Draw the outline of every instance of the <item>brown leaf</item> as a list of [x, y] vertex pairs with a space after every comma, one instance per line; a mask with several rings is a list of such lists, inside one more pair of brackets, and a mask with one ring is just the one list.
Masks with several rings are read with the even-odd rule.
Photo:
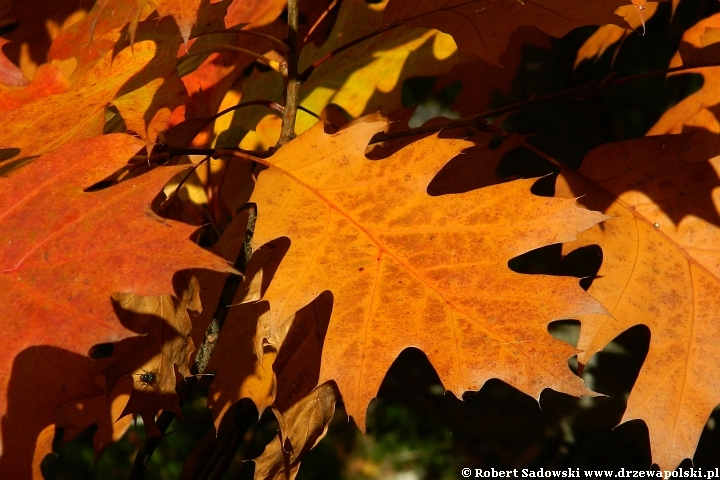
[[492, 2], [481, 0], [452, 0], [445, 2], [439, 2], [432, 0], [390, 0], [384, 16], [384, 23], [392, 25], [401, 23], [413, 27], [435, 28], [452, 35], [459, 49], [467, 51], [492, 64], [499, 64], [500, 55], [504, 52], [513, 32], [520, 26], [533, 26], [554, 37], [562, 37], [574, 28], [587, 25], [621, 24], [622, 19], [613, 13], [617, 7], [627, 4], [627, 0], [617, 0], [603, 1], [597, 0], [578, 2], [574, 0], [496, 0]]
[[246, 304], [231, 307], [212, 357], [208, 366], [208, 371], [217, 371], [208, 395], [208, 406], [212, 411], [216, 427], [218, 431], [223, 417], [232, 405], [244, 398], [250, 398], [256, 406], [260, 416], [266, 408], [272, 405], [275, 395], [275, 379], [272, 367], [275, 357], [275, 351], [270, 349], [263, 351], [262, 347], [258, 350], [258, 343], [262, 344], [263, 332], [262, 328], [258, 329], [259, 319], [263, 309], [268, 310], [266, 305]]
[[719, 197], [717, 191], [720, 181], [720, 137], [704, 132], [693, 134], [658, 136], [603, 145], [590, 152], [577, 172], [564, 171], [558, 182], [557, 195], [577, 197], [585, 207], [601, 210], [612, 218], [580, 235], [578, 241], [566, 248], [596, 244], [603, 248], [603, 264], [589, 291], [613, 316], [583, 315], [579, 348], [586, 350], [578, 359], [583, 363], [623, 331], [637, 324], [647, 325], [651, 332], [649, 351], [630, 396], [622, 422], [641, 418], [648, 426], [653, 460], [663, 470], [672, 470], [685, 458], [692, 457], [707, 419], [720, 400], [720, 388], [717, 382], [716, 339], [720, 333], [720, 304], [717, 293], [720, 288], [720, 258], [717, 247], [720, 237]]
[[383, 161], [370, 161], [363, 155], [370, 137], [387, 126], [385, 121], [365, 119], [333, 135], [324, 134], [322, 124], [313, 128], [263, 162], [271, 168], [261, 173], [252, 199], [259, 207], [254, 241], [260, 244], [282, 237], [291, 238], [290, 248], [264, 297], [271, 304], [269, 335], [288, 317], [328, 289], [334, 296], [333, 315], [325, 341], [320, 382], [335, 380], [349, 412], [363, 429], [367, 404], [375, 395], [387, 369], [403, 349], [412, 345], [425, 351], [447, 389], [459, 396], [466, 391], [479, 389], [488, 378], [499, 378], [536, 398], [545, 387], [578, 395], [590, 393], [568, 369], [566, 361], [576, 350], [546, 333], [549, 321], [604, 311], [570, 278], [552, 278], [516, 274], [507, 267], [507, 260], [534, 248], [573, 239], [576, 233], [602, 220], [605, 216], [577, 208], [574, 203], [533, 196], [528, 192], [534, 180], [520, 180], [458, 195], [432, 197], [427, 194], [428, 184], [444, 164], [471, 144], [461, 140], [442, 140], [434, 136], [416, 142]]
[[[156, 413], [163, 408], [181, 416], [176, 391], [176, 370], [183, 377], [190, 376], [189, 363], [195, 347], [191, 339], [192, 325], [188, 310], [198, 312], [202, 310], [200, 303], [200, 285], [195, 277], [185, 271], [175, 276], [175, 291], [182, 293], [179, 300], [171, 295], [144, 297], [132, 294], [116, 294], [112, 296], [117, 305], [117, 313], [124, 326], [142, 335], [115, 343], [111, 359], [102, 359], [101, 364], [110, 363], [101, 370], [107, 381], [108, 389], [113, 389], [120, 379], [129, 376], [134, 380], [130, 398], [120, 417], [131, 413], [142, 415], [146, 427], [153, 426]], [[142, 382], [142, 373], [152, 373], [153, 382]]]
[[255, 480], [293, 480], [297, 475], [302, 455], [314, 447], [326, 434], [328, 425], [334, 414], [336, 398], [333, 388], [328, 384], [322, 384], [283, 413], [276, 412], [280, 426], [280, 432], [266, 447], [263, 453], [255, 460]]
[[132, 423], [132, 417], [119, 418], [129, 398], [130, 381], [123, 385], [118, 385], [111, 393], [67, 402], [58, 408], [56, 414], [56, 427], [64, 429], [63, 442], [67, 443], [92, 425], [96, 425], [97, 429], [93, 436], [93, 443], [96, 459], [107, 446], [120, 440]]

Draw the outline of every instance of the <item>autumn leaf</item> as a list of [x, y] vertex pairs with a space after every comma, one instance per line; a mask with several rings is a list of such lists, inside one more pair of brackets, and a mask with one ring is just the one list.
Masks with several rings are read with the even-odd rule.
[[28, 80], [20, 69], [8, 59], [2, 51], [2, 47], [8, 43], [8, 40], [0, 38], [0, 84], [7, 86], [26, 86], [29, 82]]
[[[181, 415], [176, 392], [176, 370], [181, 377], [189, 376], [190, 357], [196, 348], [190, 337], [193, 328], [189, 311], [201, 312], [200, 295], [200, 285], [195, 277], [184, 272], [176, 275], [174, 291], [180, 292], [179, 299], [169, 294], [151, 297], [146, 297], [124, 293], [113, 295], [120, 321], [127, 328], [141, 335], [123, 340], [114, 344], [111, 358], [102, 358], [99, 363], [104, 366], [99, 369], [106, 379], [109, 390], [113, 389], [122, 378], [132, 377], [133, 385], [129, 400], [118, 418], [131, 413], [142, 415], [147, 430], [159, 435], [154, 426], [154, 419], [159, 410], [169, 410]], [[142, 382], [143, 373], [152, 373], [152, 382]]]
[[[452, 38], [435, 30], [400, 27], [375, 36], [335, 56], [332, 60], [319, 65], [301, 87], [299, 99], [300, 106], [319, 115], [330, 103], [339, 106], [354, 119], [372, 112], [390, 113], [402, 108], [402, 85], [405, 80], [419, 76], [430, 76], [450, 73], [453, 67], [469, 62], [473, 58], [459, 53]], [[309, 42], [302, 48], [299, 69], [304, 70], [314, 62], [354, 39], [371, 33], [381, 27], [383, 10], [387, 2], [372, 5], [363, 0], [346, 0], [340, 7], [337, 20], [326, 42], [320, 48]], [[242, 101], [269, 99], [282, 104], [283, 93], [283, 79], [275, 72], [254, 72], [243, 82]], [[263, 120], [268, 113], [267, 107], [253, 107], [249, 111], [236, 116], [227, 131], [236, 132], [240, 128], [246, 131], [267, 128], [271, 123]], [[296, 125], [296, 133], [301, 133], [319, 121], [315, 117], [300, 110]], [[276, 126], [273, 133], [266, 131], [265, 135], [276, 141], [280, 131]]]
[[47, 96], [65, 93], [69, 87], [69, 83], [58, 67], [52, 64], [43, 64], [38, 69], [33, 79], [28, 85], [21, 88], [4, 88], [0, 85], [0, 112], [11, 110], [19, 107], [23, 105]]
[[597, 59], [602, 56], [607, 49], [619, 42], [633, 31], [642, 28], [641, 33], [644, 34], [645, 30], [645, 22], [651, 18], [657, 10], [658, 3], [654, 2], [648, 3], [642, 2], [642, 10], [639, 5], [634, 4], [621, 6], [616, 9], [615, 13], [625, 19], [630, 29], [623, 28], [622, 26], [610, 24], [600, 26], [585, 42], [578, 51], [575, 62], [575, 68], [583, 61], [590, 59]]
[[[167, 129], [170, 116], [176, 108], [186, 103], [188, 95], [177, 71], [176, 64], [176, 55], [181, 44], [177, 32], [177, 28], [170, 19], [150, 20], [139, 25], [135, 37], [136, 41], [153, 41], [157, 50], [152, 60], [120, 89], [113, 101], [113, 105], [118, 109], [128, 128], [141, 136], [150, 146], [154, 143], [159, 132]], [[114, 47], [118, 49], [128, 48], [133, 52], [135, 47], [126, 42], [118, 41]]]
[[129, 396], [127, 392], [129, 385], [119, 385], [109, 393], [68, 402], [58, 407], [56, 415], [56, 426], [63, 429], [63, 441], [67, 443], [83, 431], [95, 424], [98, 428], [93, 437], [93, 444], [96, 457], [108, 446], [118, 441], [125, 433], [132, 423], [132, 418], [128, 416], [120, 419], [121, 414], [127, 403]]
[[[36, 156], [50, 151], [67, 142], [75, 139], [101, 135], [105, 119], [105, 107], [121, 89], [124, 83], [148, 64], [156, 54], [156, 48], [154, 42], [142, 42], [134, 45], [133, 49], [127, 48], [115, 55], [109, 52], [82, 77], [75, 82], [67, 93], [54, 95], [25, 104], [18, 108], [0, 113], [0, 121], [6, 126], [0, 136], [0, 148], [18, 148], [22, 157]], [[58, 111], [63, 111], [64, 115], [58, 115]]]
[[243, 24], [255, 27], [266, 25], [274, 21], [283, 11], [286, 6], [286, 1], [280, 0], [246, 0], [241, 2], [237, 1], [232, 2], [228, 8], [225, 18], [225, 25], [228, 28]]
[[234, 303], [226, 320], [223, 331], [208, 367], [208, 371], [217, 371], [208, 395], [208, 406], [213, 414], [216, 429], [219, 430], [222, 418], [231, 406], [244, 398], [250, 398], [256, 406], [260, 416], [266, 408], [271, 406], [275, 397], [275, 380], [272, 367], [276, 354], [271, 348], [266, 351], [256, 345], [262, 341], [264, 331], [258, 328], [260, 315], [268, 306], [254, 304], [238, 305]]
[[595, 1], [578, 2], [573, 0], [526, 0], [522, 2], [515, 0], [497, 0], [492, 2], [457, 0], [438, 2], [431, 0], [412, 1], [408, 0], [390, 0], [383, 19], [386, 25], [404, 24], [413, 27], [435, 28], [451, 35], [460, 49], [471, 53], [492, 64], [498, 64], [500, 56], [505, 50], [512, 33], [520, 26], [533, 26], [554, 37], [562, 37], [574, 28], [587, 25], [620, 24], [621, 18], [613, 14], [616, 8], [627, 4], [627, 0]]
[[[716, 133], [720, 132], [720, 124], [715, 113], [717, 106], [720, 102], [720, 92], [717, 87], [720, 76], [720, 66], [693, 69], [688, 69], [685, 73], [700, 73], [704, 79], [703, 86], [696, 92], [690, 95], [671, 108], [667, 110], [654, 126], [648, 131], [648, 135], [656, 135], [668, 133], [680, 133], [689, 128], [702, 128]], [[711, 50], [711, 59], [716, 58], [718, 43], [720, 39], [720, 14], [716, 14], [702, 20], [685, 32], [678, 52], [671, 61], [670, 68], [686, 64], [691, 65], [696, 61], [698, 56], [702, 56], [705, 50]]]
[[[94, 344], [113, 342], [133, 335], [117, 319], [110, 295], [115, 292], [155, 295], [173, 291], [172, 274], [177, 271], [197, 267], [231, 271], [225, 261], [195, 246], [189, 239], [194, 227], [161, 218], [150, 209], [150, 204], [165, 182], [183, 167], [160, 168], [107, 189], [91, 192], [82, 191], [102, 180], [120, 168], [143, 146], [143, 142], [127, 135], [117, 134], [68, 143], [18, 170], [0, 182], [3, 218], [0, 241], [4, 246], [2, 253], [4, 275], [1, 301], [5, 308], [6, 321], [2, 336], [4, 366], [0, 375], [0, 412], [7, 412], [9, 375], [22, 375], [12, 369], [19, 353], [31, 347], [44, 345], [58, 347], [84, 356]], [[35, 410], [26, 410], [24, 415], [37, 415]], [[3, 443], [9, 441], [3, 432]]]
[[[198, 11], [203, 0], [138, 0], [138, 16], [146, 6], [151, 6], [156, 9], [160, 17], [172, 16], [175, 21], [185, 44], [187, 45], [191, 31], [198, 19]], [[133, 33], [133, 29], [131, 25], [131, 36]]]
[[711, 412], [720, 401], [720, 389], [717, 384], [716, 337], [720, 335], [717, 292], [720, 287], [720, 263], [717, 252], [720, 219], [717, 213], [720, 202], [717, 194], [720, 146], [717, 136], [702, 131], [692, 134], [657, 136], [602, 145], [588, 154], [577, 172], [564, 170], [558, 182], [557, 195], [577, 197], [583, 206], [602, 211], [613, 218], [585, 232], [566, 248], [596, 244], [603, 249], [603, 263], [588, 292], [603, 303], [612, 316], [581, 315], [582, 327], [578, 348], [587, 350], [578, 357], [583, 364], [615, 337], [634, 325], [645, 324], [651, 331], [649, 351], [630, 396], [621, 422], [642, 418], [648, 426], [653, 461], [663, 470], [674, 469], [683, 459], [692, 457], [704, 426]]
[[311, 449], [325, 436], [330, 421], [334, 415], [336, 397], [333, 388], [328, 384], [323, 384], [295, 404], [283, 414], [277, 413], [280, 425], [280, 432], [266, 447], [262, 454], [254, 460], [256, 465], [254, 479], [259, 480], [291, 480], [295, 478], [299, 468], [302, 455]]
[[[341, 106], [353, 119], [372, 112], [391, 113], [401, 108], [402, 83], [409, 78], [420, 76], [433, 76], [448, 73], [453, 67], [471, 61], [472, 57], [458, 53], [455, 43], [451, 37], [435, 30], [414, 29], [399, 27], [390, 31], [379, 34], [340, 54], [316, 68], [303, 86], [300, 97], [301, 105], [318, 114], [330, 103]], [[352, 40], [371, 33], [382, 26], [382, 13], [387, 3], [370, 4], [362, 0], [347, 0], [342, 3], [336, 23], [326, 42], [319, 49], [310, 43], [302, 49], [299, 65], [300, 72], [315, 61]], [[317, 121], [313, 117], [301, 114], [298, 118], [296, 133], [303, 132]]]
[[559, 201], [530, 195], [531, 180], [516, 181], [454, 196], [430, 197], [425, 190], [443, 164], [472, 144], [461, 140], [441, 140], [434, 136], [415, 142], [386, 160], [372, 162], [363, 155], [369, 139], [387, 125], [383, 120], [364, 120], [331, 136], [324, 133], [322, 124], [311, 129], [264, 162], [271, 168], [261, 173], [252, 199], [259, 207], [254, 241], [259, 245], [283, 236], [291, 239], [291, 246], [264, 297], [271, 305], [269, 332], [326, 290], [333, 292], [333, 314], [324, 345], [320, 384], [332, 379], [337, 383], [348, 412], [363, 429], [367, 404], [376, 394], [385, 372], [401, 351], [412, 345], [426, 352], [446, 388], [459, 397], [466, 391], [479, 389], [488, 378], [499, 378], [536, 398], [545, 387], [578, 395], [590, 393], [567, 367], [566, 361], [576, 350], [548, 335], [547, 323], [580, 314], [605, 312], [582, 291], [573, 278], [552, 279], [516, 274], [507, 268], [508, 259], [540, 246], [571, 240], [575, 234], [604, 219], [602, 215], [576, 208], [572, 201]]

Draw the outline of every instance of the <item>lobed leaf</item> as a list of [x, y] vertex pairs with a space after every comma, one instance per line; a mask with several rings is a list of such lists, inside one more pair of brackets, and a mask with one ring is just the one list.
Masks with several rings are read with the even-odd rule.
[[488, 378], [499, 378], [536, 398], [545, 387], [577, 395], [590, 393], [568, 369], [567, 360], [576, 350], [546, 333], [548, 322], [585, 313], [603, 314], [604, 310], [581, 290], [574, 279], [520, 275], [509, 270], [506, 261], [533, 248], [574, 239], [575, 234], [605, 219], [603, 215], [577, 208], [572, 201], [536, 197], [528, 192], [533, 180], [521, 180], [456, 195], [432, 197], [426, 193], [431, 180], [444, 164], [472, 144], [461, 140], [420, 139], [383, 161], [369, 161], [363, 154], [370, 138], [387, 125], [385, 121], [365, 119], [333, 135], [326, 135], [319, 124], [264, 161], [271, 168], [261, 173], [251, 200], [259, 206], [254, 240], [260, 245], [283, 236], [292, 243], [263, 299], [270, 301], [269, 333], [276, 331], [284, 320], [326, 290], [333, 292], [333, 313], [325, 340], [319, 384], [334, 379], [344, 399], [347, 411], [364, 430], [366, 405], [375, 395], [387, 369], [402, 350], [412, 345], [425, 351], [447, 389], [459, 396], [465, 391], [479, 389]]

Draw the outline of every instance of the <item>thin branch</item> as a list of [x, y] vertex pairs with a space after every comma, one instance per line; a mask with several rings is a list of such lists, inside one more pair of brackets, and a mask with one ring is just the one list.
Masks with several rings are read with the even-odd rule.
[[267, 34], [251, 30], [237, 29], [229, 29], [227, 30], [220, 30], [216, 31], [204, 32], [198, 35], [190, 38], [198, 38], [203, 36], [219, 34], [224, 34], [233, 33], [257, 36], [266, 40], [267, 40], [277, 47], [279, 51], [286, 53], [288, 50], [288, 45], [280, 39]]
[[298, 105], [298, 109], [318, 119], [318, 120], [322, 120], [322, 118], [317, 114], [306, 108], [301, 105]]
[[205, 158], [193, 166], [178, 184], [174, 191], [166, 199], [163, 203], [163, 206], [167, 204], [178, 195], [179, 192], [182, 187], [190, 177], [200, 166], [202, 164], [210, 159], [210, 156], [206, 156]]
[[177, 148], [169, 146], [166, 146], [167, 152], [172, 157], [180, 155], [204, 155], [216, 158], [227, 156], [239, 157], [253, 161], [263, 158], [269, 157], [274, 153], [274, 149], [270, 149], [266, 151], [255, 151], [238, 148], [227, 148], [223, 149], [205, 148]]
[[558, 167], [563, 171], [569, 168], [561, 162], [535, 146], [524, 140], [523, 139], [520, 143], [523, 147], [539, 156], [549, 162]]
[[568, 89], [540, 96], [534, 96], [526, 100], [487, 111], [481, 113], [442, 124], [423, 126], [392, 133], [379, 133], [372, 137], [369, 143], [373, 144], [410, 136], [432, 133], [444, 130], [468, 127], [484, 130], [488, 128], [485, 119], [496, 117], [515, 112], [529, 106], [569, 96], [585, 96], [592, 95], [607, 89], [655, 76], [703, 68], [720, 66], [720, 60], [707, 63], [675, 67], [656, 70], [620, 78], [616, 78], [614, 73], [601, 80], [594, 80], [585, 84]]
[[284, 111], [284, 107], [273, 101], [267, 100], [254, 100], [252, 101], [243, 102], [237, 105], [228, 108], [216, 114], [211, 117], [208, 123], [215, 120], [220, 117], [235, 110], [243, 108], [250, 106], [265, 106], [269, 108], [282, 114]]
[[315, 69], [323, 63], [333, 57], [336, 56], [347, 49], [373, 37], [400, 26], [399, 23], [395, 25], [388, 25], [368, 34], [358, 38], [330, 52], [314, 62], [301, 73], [298, 78], [302, 81], [306, 81]]
[[271, 59], [254, 51], [228, 44], [212, 44], [195, 49], [191, 52], [189, 52], [184, 56], [178, 59], [179, 62], [186, 58], [194, 56], [203, 55], [207, 53], [216, 53], [222, 51], [229, 51], [243, 53], [251, 56], [260, 61], [279, 73], [283, 74], [281, 63]]
[[295, 134], [294, 132], [298, 105], [299, 91], [302, 83], [298, 76], [298, 23], [299, 13], [298, 0], [288, 0], [288, 37], [289, 49], [286, 62], [287, 78], [285, 101], [285, 109], [282, 122], [280, 137], [277, 144], [278, 148], [284, 145], [294, 138]]
[[261, 159], [271, 157], [275, 150], [274, 148], [266, 151], [250, 151], [239, 149], [217, 149], [213, 155], [213, 158], [229, 157], [233, 157], [249, 161], [257, 161]]
[[323, 12], [311, 27], [308, 32], [305, 36], [302, 42], [303, 46], [307, 42], [309, 38], [321, 23], [329, 14], [338, 3], [338, 0], [334, 0]]

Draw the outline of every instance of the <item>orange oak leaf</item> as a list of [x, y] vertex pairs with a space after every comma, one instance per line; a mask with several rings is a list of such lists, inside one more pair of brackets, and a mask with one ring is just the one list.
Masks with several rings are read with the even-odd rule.
[[17, 148], [21, 157], [40, 155], [76, 138], [85, 138], [102, 134], [105, 117], [105, 107], [121, 89], [124, 83], [147, 65], [155, 55], [157, 46], [152, 42], [141, 42], [116, 54], [109, 52], [86, 73], [73, 84], [67, 93], [46, 97], [0, 114], [0, 121], [4, 126], [0, 138], [0, 148]]
[[52, 95], [64, 93], [69, 89], [69, 82], [58, 68], [52, 64], [41, 64], [32, 80], [27, 86], [20, 88], [5, 88], [0, 85], [0, 112], [11, 110], [38, 99]]
[[198, 21], [198, 12], [202, 3], [208, 0], [137, 0], [136, 20], [130, 24], [130, 31], [131, 37], [134, 36], [137, 25], [137, 21], [144, 12], [150, 11], [156, 9], [160, 17], [172, 16], [175, 21], [185, 44], [187, 45], [192, 29]]
[[242, 24], [249, 24], [256, 27], [271, 23], [280, 16], [287, 4], [286, 0], [244, 0], [242, 1], [233, 1], [228, 8], [225, 18], [225, 26], [228, 28]]
[[604, 313], [603, 309], [580, 288], [575, 279], [520, 275], [506, 267], [509, 259], [540, 246], [572, 240], [577, 233], [605, 219], [603, 215], [577, 208], [573, 201], [537, 197], [528, 192], [534, 180], [521, 180], [456, 195], [430, 197], [426, 188], [442, 166], [472, 143], [461, 140], [444, 140], [434, 136], [418, 140], [383, 161], [369, 161], [364, 154], [370, 137], [387, 126], [386, 120], [364, 119], [332, 135], [325, 134], [320, 123], [263, 162], [271, 168], [261, 173], [251, 200], [259, 206], [254, 240], [260, 245], [281, 237], [289, 237], [292, 243], [264, 297], [271, 307], [268, 331], [270, 335], [288, 318], [326, 290], [334, 296], [332, 317], [324, 345], [320, 383], [335, 380], [349, 412], [364, 430], [366, 407], [377, 391], [387, 369], [403, 349], [413, 345], [426, 353], [446, 388], [459, 397], [466, 391], [479, 389], [488, 378], [499, 378], [537, 399], [543, 389], [550, 388], [577, 395], [590, 393], [568, 368], [566, 360], [577, 351], [547, 334], [548, 322], [585, 313]]
[[2, 49], [9, 59], [22, 70], [27, 79], [32, 79], [39, 65], [47, 61], [48, 50], [54, 37], [85, 15], [85, 10], [91, 6], [93, 2], [89, 0], [56, 0], [52, 1], [42, 0], [9, 0], [10, 6], [6, 14], [8, 21], [16, 27], [5, 32], [2, 36], [11, 42]]
[[430, 0], [390, 0], [383, 20], [386, 25], [403, 24], [414, 27], [435, 28], [451, 35], [460, 49], [471, 53], [492, 64], [498, 64], [500, 56], [505, 50], [512, 33], [520, 26], [533, 26], [555, 37], [562, 37], [574, 28], [587, 25], [622, 24], [623, 20], [613, 13], [617, 7], [627, 4], [627, 0], [591, 1], [577, 2], [573, 0], [497, 0], [490, 2], [483, 0], [452, 0], [441, 2]]
[[[19, 338], [19, 342], [13, 338], [3, 349], [3, 375], [0, 379], [2, 415], [2, 455], [0, 459], [0, 478], [17, 479], [29, 478], [32, 472], [39, 471], [39, 463], [51, 450], [56, 420], [56, 409], [67, 402], [80, 403], [89, 397], [106, 396], [106, 392], [98, 386], [95, 375], [90, 368], [90, 360], [85, 354], [87, 350], [80, 354], [52, 346], [33, 344], [52, 343], [62, 329], [51, 323], [45, 324], [44, 336], [33, 341], [31, 332], [38, 331], [37, 322], [26, 322], [16, 317], [10, 321], [5, 318], [3, 325]], [[90, 324], [68, 326], [68, 334], [73, 335], [93, 335], [84, 330]], [[59, 338], [61, 342], [68, 343], [67, 339]], [[52, 311], [47, 317], [54, 319]], [[110, 423], [116, 419], [105, 419]], [[80, 337], [75, 342], [83, 341]]]
[[310, 450], [324, 437], [335, 410], [336, 395], [333, 387], [328, 384], [322, 384], [283, 413], [276, 412], [280, 426], [279, 433], [266, 447], [262, 454], [254, 460], [255, 464], [255, 480], [293, 480], [297, 474], [303, 454]]
[[648, 426], [653, 461], [664, 470], [673, 470], [683, 459], [692, 457], [707, 419], [720, 400], [716, 339], [720, 333], [720, 257], [717, 246], [720, 241], [720, 192], [720, 137], [702, 131], [692, 134], [656, 136], [602, 145], [589, 153], [578, 171], [564, 171], [558, 182], [557, 195], [574, 197], [581, 195], [579, 202], [589, 208], [601, 210], [613, 218], [585, 232], [567, 248], [596, 244], [603, 249], [603, 263], [588, 292], [605, 305], [611, 316], [582, 315], [582, 327], [578, 347], [586, 351], [578, 359], [583, 363], [626, 329], [639, 324], [647, 325], [651, 332], [649, 351], [630, 396], [622, 422], [641, 418]]
[[264, 342], [266, 335], [264, 324], [261, 320], [268, 310], [267, 302], [259, 302], [270, 281], [286, 249], [274, 243], [270, 243], [259, 250], [252, 256], [245, 271], [245, 279], [239, 287], [225, 322], [222, 332], [206, 370], [215, 372], [215, 377], [210, 387], [208, 397], [208, 407], [212, 410], [216, 428], [219, 430], [223, 418], [231, 406], [244, 398], [250, 398], [257, 408], [260, 417], [266, 408], [272, 405], [275, 399], [276, 381], [272, 367], [278, 350]]
[[122, 0], [98, 0], [85, 17], [59, 33], [50, 46], [48, 56], [49, 60], [66, 60], [71, 58], [75, 60], [76, 66], [70, 78], [71, 82], [81, 76], [100, 58], [113, 48], [117, 38], [112, 36], [112, 32], [118, 32], [129, 22], [136, 7], [136, 3]]
[[[178, 74], [176, 64], [176, 56], [182, 40], [177, 36], [177, 28], [170, 18], [147, 20], [139, 24], [135, 37], [135, 42], [150, 41], [155, 43], [157, 51], [152, 60], [122, 87], [112, 104], [118, 109], [128, 128], [141, 136], [150, 145], [155, 142], [158, 132], [166, 130], [171, 113], [178, 107], [185, 104], [188, 98], [186, 89]], [[115, 43], [114, 49], [128, 48], [134, 51], [134, 46], [129, 46], [129, 39]]]
[[[690, 95], [671, 108], [667, 110], [654, 126], [649, 130], [648, 135], [656, 135], [668, 133], [679, 133], [689, 128], [703, 128], [716, 133], [720, 132], [720, 124], [717, 111], [720, 104], [720, 89], [716, 88], [720, 80], [720, 66], [684, 70], [684, 73], [700, 73], [704, 78], [703, 86], [696, 92]], [[709, 53], [713, 60], [717, 58], [717, 49], [720, 45], [720, 14], [715, 14], [702, 20], [684, 32], [682, 42], [678, 51], [671, 61], [670, 67], [685, 65], [691, 65], [706, 56], [705, 52]]]
[[[90, 192], [82, 191], [120, 169], [145, 144], [140, 140], [121, 133], [69, 142], [0, 180], [0, 241], [3, 276], [0, 297], [6, 320], [2, 331], [3, 365], [0, 369], [0, 413], [5, 414], [9, 406], [19, 401], [8, 389], [16, 375], [13, 364], [19, 354], [31, 346], [52, 346], [85, 356], [93, 344], [118, 341], [133, 334], [118, 321], [110, 296], [116, 291], [153, 296], [173, 291], [172, 274], [177, 271], [196, 267], [232, 271], [227, 262], [196, 246], [189, 239], [195, 227], [162, 218], [151, 210], [150, 205], [170, 177], [183, 167], [159, 168], [106, 189]], [[60, 404], [68, 401], [70, 393], [64, 389]], [[37, 411], [30, 408], [24, 415], [36, 415]], [[9, 441], [3, 429], [3, 442]], [[22, 419], [23, 415], [16, 416], [12, 420]]]

